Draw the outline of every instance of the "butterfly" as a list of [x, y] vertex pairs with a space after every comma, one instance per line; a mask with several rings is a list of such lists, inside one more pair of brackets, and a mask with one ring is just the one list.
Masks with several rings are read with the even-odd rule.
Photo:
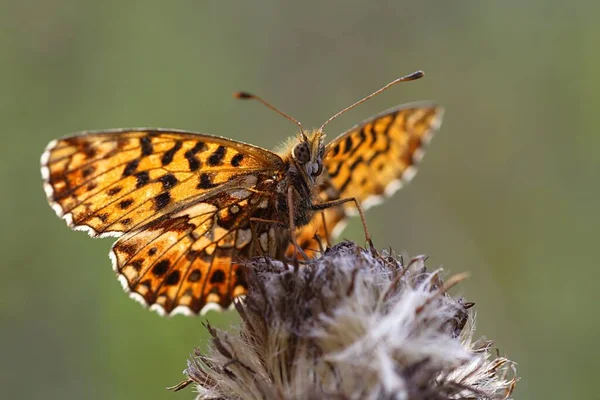
[[297, 124], [300, 132], [282, 150], [275, 152], [227, 138], [173, 129], [124, 129], [84, 132], [50, 142], [41, 158], [41, 172], [48, 201], [56, 213], [73, 229], [85, 231], [93, 237], [119, 237], [109, 252], [114, 271], [130, 296], [159, 313], [192, 315], [230, 306], [233, 299], [247, 293], [244, 260], [264, 254], [276, 258], [313, 256], [342, 231], [347, 216], [360, 212], [365, 227], [362, 211], [388, 197], [414, 176], [424, 148], [440, 125], [444, 110], [434, 104], [420, 103], [402, 105], [388, 110], [357, 125], [325, 145], [323, 127], [342, 113], [398, 82], [416, 79], [423, 74], [419, 71], [394, 81], [335, 115], [319, 128], [306, 132], [300, 123], [256, 96], [240, 92], [237, 98], [256, 99]]

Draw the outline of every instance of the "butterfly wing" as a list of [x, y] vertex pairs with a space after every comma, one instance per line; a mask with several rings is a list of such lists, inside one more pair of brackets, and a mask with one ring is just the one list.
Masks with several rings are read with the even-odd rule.
[[[352, 128], [335, 139], [327, 145], [324, 160], [325, 167], [334, 187], [338, 189], [341, 198], [356, 197], [365, 209], [380, 202], [383, 196], [389, 196], [399, 189], [415, 175], [417, 165], [424, 154], [424, 147], [430, 140], [441, 124], [443, 110], [435, 105], [421, 104], [408, 104], [391, 109]], [[345, 207], [350, 208], [355, 207], [350, 203]]]
[[198, 313], [208, 304], [228, 305], [233, 297], [245, 291], [243, 275], [235, 261], [239, 258], [247, 258], [258, 252], [252, 235], [257, 233], [260, 252], [273, 254], [276, 248], [274, 232], [267, 225], [259, 225], [250, 231], [250, 216], [272, 219], [273, 207], [269, 207], [275, 187], [274, 173], [281, 170], [283, 161], [275, 153], [253, 146], [223, 138], [182, 131], [151, 129], [133, 129], [85, 133], [51, 142], [42, 156], [42, 172], [46, 194], [53, 209], [74, 229], [87, 231], [91, 236], [124, 236], [114, 244], [111, 255], [115, 269], [126, 289], [139, 299], [159, 310]]
[[210, 309], [230, 306], [233, 298], [246, 293], [247, 286], [243, 265], [237, 262], [261, 254], [275, 254], [281, 240], [288, 240], [289, 235], [277, 231], [275, 226], [267, 224], [252, 224], [250, 217], [272, 218], [273, 208], [269, 202], [270, 198], [267, 193], [243, 191], [235, 188], [216, 193], [203, 201], [184, 208], [148, 226], [131, 232], [120, 238], [113, 246], [111, 253], [114, 268], [125, 289], [132, 297], [162, 314], [182, 313], [186, 315], [204, 313]]
[[[322, 202], [344, 198], [357, 197], [364, 210], [378, 203], [399, 189], [415, 175], [417, 165], [423, 156], [425, 147], [441, 124], [443, 109], [432, 104], [414, 103], [399, 106], [386, 111], [357, 125], [339, 136], [327, 145], [323, 162], [325, 169], [318, 187], [318, 196]], [[328, 231], [330, 239], [343, 229], [346, 215], [356, 213], [355, 206], [351, 201], [344, 205], [324, 210], [324, 218], [320, 212], [316, 213], [310, 223], [298, 231], [297, 236], [298, 243], [304, 243], [309, 250], [319, 245], [313, 238], [316, 231], [323, 239]], [[326, 227], [322, 225], [325, 218]]]
[[259, 173], [268, 174], [274, 169], [280, 168], [282, 161], [275, 153], [253, 146], [223, 138], [182, 131], [164, 130], [134, 129], [84, 133], [51, 142], [42, 156], [42, 172], [46, 194], [49, 202], [59, 217], [64, 218], [72, 228], [86, 231], [92, 236], [119, 236], [137, 227], [144, 225], [213, 191], [236, 178], [246, 186], [252, 186], [256, 180], [253, 176]]

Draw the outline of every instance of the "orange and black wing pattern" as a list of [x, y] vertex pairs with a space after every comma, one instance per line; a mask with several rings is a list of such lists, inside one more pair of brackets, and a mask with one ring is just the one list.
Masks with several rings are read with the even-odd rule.
[[[356, 197], [364, 210], [378, 203], [399, 189], [415, 175], [418, 164], [424, 154], [424, 149], [440, 126], [443, 114], [443, 109], [432, 104], [414, 103], [399, 106], [386, 111], [357, 125], [339, 136], [327, 145], [323, 161], [325, 169], [316, 193], [321, 202]], [[315, 233], [329, 241], [344, 229], [346, 215], [356, 215], [355, 205], [352, 201], [343, 205], [335, 207], [316, 213], [308, 225], [298, 230], [297, 241], [310, 250], [318, 248], [318, 242], [313, 238]], [[327, 223], [323, 227], [323, 218]]]
[[251, 215], [268, 217], [275, 172], [281, 170], [282, 159], [270, 151], [224, 138], [183, 131], [152, 129], [130, 129], [84, 133], [51, 142], [42, 156], [42, 172], [46, 194], [55, 212], [74, 229], [87, 231], [91, 236], [122, 236], [114, 245], [111, 254], [115, 270], [124, 286], [134, 297], [161, 312], [197, 313], [213, 305], [228, 306], [233, 297], [245, 291], [243, 276], [235, 262], [238, 257], [246, 258], [257, 252], [256, 244], [261, 247], [260, 251], [269, 253], [275, 245], [275, 235], [269, 227], [260, 225], [251, 231], [249, 221]]
[[[132, 297], [162, 314], [182, 313], [188, 315], [203, 313], [209, 310], [228, 307], [236, 296], [245, 294], [247, 287], [243, 261], [260, 254], [276, 255], [281, 235], [272, 224], [252, 224], [251, 217], [258, 215], [266, 219], [273, 218], [268, 195], [236, 188], [221, 191], [162, 219], [153, 224], [131, 232], [120, 238], [113, 246], [110, 254], [114, 266], [125, 289], [131, 292]], [[264, 187], [266, 193], [270, 187]]]
[[[385, 196], [390, 196], [404, 184], [414, 177], [419, 162], [424, 154], [424, 149], [441, 124], [443, 110], [435, 105], [421, 104], [410, 104], [391, 109], [352, 128], [338, 137], [328, 144], [323, 162], [332, 184], [339, 192], [341, 198], [356, 197], [365, 209], [379, 202]], [[347, 208], [354, 207], [348, 203]]]

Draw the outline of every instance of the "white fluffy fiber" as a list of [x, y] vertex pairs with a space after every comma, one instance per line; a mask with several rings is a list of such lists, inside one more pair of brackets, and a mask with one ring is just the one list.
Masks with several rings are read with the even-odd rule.
[[323, 398], [356, 399], [502, 399], [510, 397], [517, 379], [514, 364], [506, 358], [493, 355], [490, 342], [473, 341], [474, 325], [468, 311], [472, 304], [448, 295], [445, 290], [462, 278], [456, 277], [443, 284], [439, 271], [426, 272], [424, 257], [416, 257], [404, 266], [395, 256], [374, 254], [347, 241], [328, 250], [323, 256], [297, 268], [267, 259], [254, 260], [248, 264], [249, 291], [245, 301], [236, 304], [242, 319], [241, 327], [226, 333], [208, 327], [213, 339], [207, 354], [196, 351], [185, 371], [189, 379], [177, 388], [195, 382], [199, 399], [318, 399]]

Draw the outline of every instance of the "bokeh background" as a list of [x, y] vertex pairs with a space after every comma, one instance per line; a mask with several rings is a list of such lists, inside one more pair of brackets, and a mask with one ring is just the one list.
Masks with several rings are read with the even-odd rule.
[[[599, 3], [592, 1], [529, 0], [481, 1], [261, 1], [51, 1], [2, 1], [0, 17], [0, 144], [0, 245], [2, 277], [0, 281], [0, 382], [1, 398], [46, 399], [191, 399], [192, 392], [172, 394], [163, 389], [180, 381], [188, 355], [194, 346], [205, 347], [206, 337], [201, 318], [162, 318], [127, 298], [113, 275], [107, 255], [112, 239], [92, 240], [83, 233], [70, 231], [48, 206], [40, 183], [39, 157], [48, 140], [79, 130], [137, 126], [173, 127], [223, 135], [271, 148], [296, 131], [291, 123], [255, 103], [235, 102], [230, 94], [236, 90], [254, 91], [310, 126], [318, 126], [332, 114], [398, 76], [423, 68], [426, 79], [394, 87], [328, 125], [330, 138], [363, 119], [399, 103], [432, 98], [447, 108], [441, 132], [433, 141], [415, 182], [366, 215], [377, 245], [414, 255], [428, 253], [430, 267], [443, 266], [448, 273], [469, 272], [472, 276], [457, 289], [476, 305], [479, 335], [495, 340], [499, 350], [517, 362], [520, 381], [515, 398], [544, 399], [597, 398], [600, 269], [598, 264], [600, 135], [597, 131], [600, 101]], [[235, 313], [209, 314], [207, 319], [222, 328], [236, 323]], [[349, 239], [363, 240], [357, 219], [342, 234]]]

